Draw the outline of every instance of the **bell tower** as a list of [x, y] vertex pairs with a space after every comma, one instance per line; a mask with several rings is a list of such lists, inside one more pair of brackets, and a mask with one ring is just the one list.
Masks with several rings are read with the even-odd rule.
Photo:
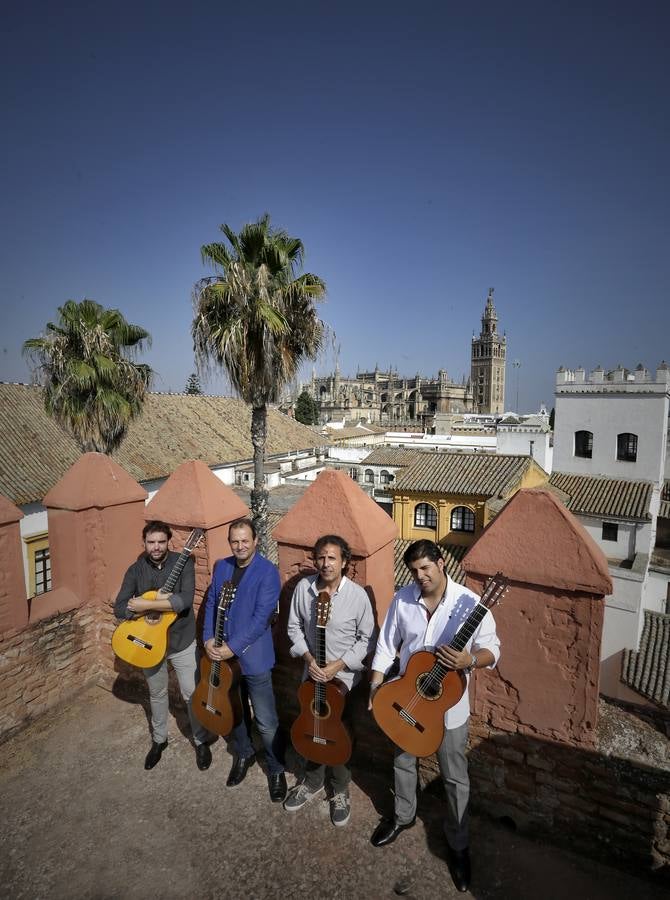
[[493, 301], [494, 289], [490, 287], [484, 312], [481, 319], [482, 326], [479, 338], [473, 335], [471, 358], [471, 378], [473, 397], [473, 404], [475, 412], [499, 414], [504, 413], [505, 388], [506, 336], [498, 333], [498, 317]]

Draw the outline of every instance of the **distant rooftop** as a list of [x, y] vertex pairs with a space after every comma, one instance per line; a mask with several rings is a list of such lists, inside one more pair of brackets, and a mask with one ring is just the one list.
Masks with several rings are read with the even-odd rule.
[[[234, 398], [197, 395], [152, 393], [147, 396], [141, 415], [131, 423], [127, 437], [113, 457], [135, 480], [142, 482], [166, 477], [181, 463], [190, 459], [198, 459], [213, 467], [251, 459], [253, 452], [250, 436], [251, 409], [242, 401]], [[80, 456], [79, 445], [44, 412], [40, 387], [28, 385], [0, 383], [0, 492], [17, 505], [41, 500]], [[329, 441], [273, 408], [268, 408], [267, 453], [271, 455], [312, 448]]]
[[526, 455], [496, 455], [477, 452], [466, 452], [442, 453], [417, 453], [414, 461], [397, 475], [393, 488], [394, 492], [401, 490], [467, 494], [483, 496], [503, 496], [516, 485], [529, 467], [538, 465]]
[[634, 481], [594, 475], [576, 475], [571, 473], [553, 472], [549, 484], [567, 494], [566, 507], [573, 513], [581, 513], [585, 515], [608, 516], [614, 518], [650, 521], [649, 506], [653, 490], [653, 483], [646, 481]]

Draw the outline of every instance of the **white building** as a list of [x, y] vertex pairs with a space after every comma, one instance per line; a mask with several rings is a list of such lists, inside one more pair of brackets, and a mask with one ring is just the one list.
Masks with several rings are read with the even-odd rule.
[[666, 464], [670, 382], [670, 370], [663, 362], [653, 375], [641, 365], [632, 373], [620, 366], [607, 374], [600, 366], [588, 374], [582, 369], [571, 370], [559, 369], [556, 379], [555, 422], [552, 485], [567, 495], [566, 503], [603, 551], [608, 560], [614, 586], [613, 595], [607, 598], [601, 655], [601, 692], [622, 699], [638, 699], [621, 681], [621, 664], [624, 651], [638, 648], [647, 610], [659, 615], [664, 614], [668, 575], [649, 567], [654, 545]]

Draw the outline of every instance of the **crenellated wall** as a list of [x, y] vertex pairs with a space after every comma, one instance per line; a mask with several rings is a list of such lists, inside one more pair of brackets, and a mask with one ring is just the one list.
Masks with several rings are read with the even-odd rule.
[[[577, 839], [591, 852], [613, 852], [647, 867], [670, 864], [670, 762], [638, 760], [624, 749], [606, 744], [599, 718], [598, 673], [604, 595], [611, 590], [607, 565], [597, 546], [549, 490], [521, 490], [483, 533], [464, 560], [469, 584], [479, 590], [490, 575], [501, 569], [510, 580], [510, 591], [494, 612], [503, 648], [497, 669], [478, 672], [472, 680], [471, 761], [474, 804], [481, 810], [513, 820], [518, 827], [544, 833], [556, 841]], [[145, 507], [145, 493], [124, 471], [102, 454], [84, 454], [47, 497], [54, 589], [29, 601], [25, 596], [18, 523], [22, 513], [0, 497], [0, 741], [95, 680], [117, 689], [131, 682], [145, 690], [140, 673], [114, 657], [109, 643], [115, 624], [111, 607], [128, 564], [142, 551], [141, 531], [145, 520], [162, 518], [173, 527], [173, 548], [179, 550], [194, 527], [204, 529], [204, 539], [196, 550], [196, 616], [216, 559], [228, 554], [227, 525], [249, 510], [203, 463], [184, 463]], [[289, 657], [285, 626], [291, 592], [298, 578], [311, 569], [311, 547], [322, 533], [340, 533], [354, 550], [350, 576], [368, 590], [378, 622], [382, 620], [393, 594], [395, 524], [346, 474], [326, 469], [275, 529], [283, 588], [279, 620], [274, 630], [278, 661], [274, 680], [283, 724], [289, 726], [298, 707], [295, 695], [303, 664]], [[392, 747], [367, 713], [365, 681], [352, 699], [357, 742], [352, 766], [374, 771], [391, 784]], [[420, 763], [423, 783], [435, 780], [435, 759]], [[615, 729], [629, 727], [612, 712]]]

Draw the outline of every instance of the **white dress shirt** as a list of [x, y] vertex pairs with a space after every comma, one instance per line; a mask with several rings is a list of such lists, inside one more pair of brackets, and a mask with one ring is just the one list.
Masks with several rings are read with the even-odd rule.
[[[439, 645], [450, 644], [479, 599], [477, 594], [452, 580], [445, 572], [447, 583], [445, 594], [430, 617], [418, 585], [412, 584], [402, 588], [396, 593], [382, 625], [372, 666], [373, 670], [386, 674], [393, 664], [399, 650], [400, 674], [404, 673], [411, 655], [421, 650], [434, 651]], [[493, 616], [487, 611], [482, 621], [464, 648], [472, 653], [485, 648], [493, 654], [494, 662], [489, 668], [495, 667], [500, 655], [500, 645]], [[470, 713], [469, 693], [467, 687], [460, 701], [445, 713], [445, 727], [450, 730], [466, 723]]]

